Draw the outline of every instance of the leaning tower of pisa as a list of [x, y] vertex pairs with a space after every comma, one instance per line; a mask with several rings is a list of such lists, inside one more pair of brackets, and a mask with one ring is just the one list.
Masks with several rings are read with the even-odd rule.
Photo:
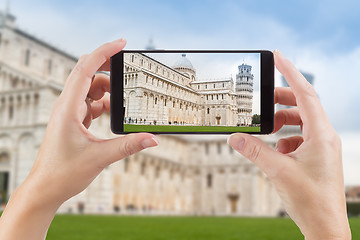
[[238, 116], [237, 125], [250, 125], [252, 120], [252, 112], [253, 90], [253, 80], [254, 76], [251, 72], [252, 66], [243, 63], [238, 66], [238, 73], [236, 76], [236, 87], [235, 91], [237, 96], [237, 105], [238, 109], [237, 110]]

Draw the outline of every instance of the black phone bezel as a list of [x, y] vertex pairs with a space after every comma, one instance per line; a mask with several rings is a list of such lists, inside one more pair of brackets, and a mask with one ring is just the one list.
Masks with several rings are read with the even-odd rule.
[[[260, 73], [261, 77], [260, 89], [261, 87], [260, 103], [261, 125], [260, 132], [244, 132], [242, 133], [255, 134], [270, 134], [274, 128], [274, 63], [273, 52], [266, 50], [123, 50], [111, 57], [110, 64], [110, 95], [111, 129], [114, 134], [127, 134], [133, 132], [123, 132], [123, 118], [124, 114], [123, 99], [123, 54], [126, 53], [260, 53], [261, 68]], [[235, 133], [237, 132], [149, 132], [156, 134], [228, 134]]]

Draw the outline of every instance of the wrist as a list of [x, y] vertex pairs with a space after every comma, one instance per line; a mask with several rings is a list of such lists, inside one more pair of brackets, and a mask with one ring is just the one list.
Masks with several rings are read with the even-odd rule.
[[29, 177], [28, 177], [21, 186], [12, 193], [8, 203], [0, 220], [0, 229], [6, 229], [6, 231], [0, 231], [0, 239], [8, 240], [17, 239], [45, 239], [46, 234], [57, 210], [61, 203], [53, 200], [52, 198], [47, 195], [47, 190], [50, 186], [44, 187], [44, 183], [40, 183]]
[[304, 233], [305, 239], [306, 240], [320, 240], [324, 239], [331, 240], [351, 240], [351, 232], [347, 217], [345, 216], [343, 217], [339, 216], [336, 218], [332, 218], [328, 220], [335, 220], [331, 223], [327, 223], [323, 224], [319, 223], [317, 225], [316, 220], [312, 222], [313, 226], [311, 227], [311, 231]]

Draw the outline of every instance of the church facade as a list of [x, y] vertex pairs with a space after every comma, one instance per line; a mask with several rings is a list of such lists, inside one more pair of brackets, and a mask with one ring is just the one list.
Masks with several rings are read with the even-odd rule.
[[[160, 136], [160, 146], [137, 153], [106, 168], [83, 192], [64, 203], [59, 209], [59, 213], [78, 213], [149, 214], [230, 215], [276, 216], [281, 208], [280, 200], [269, 180], [255, 165], [233, 150], [227, 145], [225, 136], [168, 136]], [[3, 202], [25, 179], [31, 168], [43, 139], [52, 107], [60, 93], [68, 75], [77, 62], [76, 58], [26, 33], [15, 26], [15, 17], [1, 13], [0, 19], [0, 190]], [[133, 97], [144, 103], [149, 103], [148, 112], [138, 108], [133, 108], [150, 120], [154, 118], [166, 121], [179, 121], [216, 124], [216, 115], [221, 114], [220, 123], [231, 117], [225, 114], [237, 114], [236, 103], [236, 94], [230, 92], [232, 80], [228, 79], [210, 83], [199, 83], [179, 70], [165, 69], [176, 76], [171, 84], [161, 80], [152, 71], [140, 72], [127, 66], [128, 86], [127, 104], [133, 104]], [[108, 138], [114, 137], [110, 131], [108, 114], [103, 114], [100, 118], [94, 121], [90, 129], [97, 137]], [[140, 93], [134, 88], [135, 96], [131, 95], [131, 87], [137, 74], [144, 82], [151, 82], [146, 90]], [[166, 108], [154, 110], [153, 103], [165, 105], [165, 99], [169, 105], [179, 106], [175, 112]], [[196, 97], [203, 97], [203, 106], [195, 105], [189, 96]], [[261, 138], [273, 147], [275, 141], [270, 135]], [[205, 118], [198, 116], [192, 118], [186, 111], [199, 111]], [[219, 105], [212, 102], [212, 98], [221, 98], [224, 93], [224, 101]], [[178, 87], [188, 95], [181, 95], [174, 87]], [[212, 90], [206, 91], [206, 84], [210, 87], [216, 84]], [[177, 77], [184, 79], [184, 84], [177, 82]], [[174, 93], [168, 94], [165, 89]], [[206, 118], [208, 107], [210, 112]], [[208, 95], [210, 100], [205, 100]]]
[[248, 126], [252, 125], [253, 81], [254, 76], [251, 73], [251, 66], [244, 64], [238, 65], [238, 73], [236, 76], [236, 88], [232, 77], [217, 80], [203, 81], [199, 80], [196, 75], [196, 70], [185, 54], [179, 55], [179, 59], [171, 67], [160, 62], [145, 54], [139, 53], [124, 53], [124, 96], [125, 118], [132, 123], [153, 123], [165, 125], [180, 124], [206, 126]]

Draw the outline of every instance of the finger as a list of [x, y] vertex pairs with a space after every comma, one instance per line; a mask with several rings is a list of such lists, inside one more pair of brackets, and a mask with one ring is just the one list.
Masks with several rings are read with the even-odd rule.
[[298, 108], [290, 108], [288, 109], [284, 109], [277, 111], [274, 117], [274, 129], [273, 133], [277, 132], [282, 126], [287, 125], [302, 125], [302, 121], [299, 113]]
[[280, 172], [285, 168], [291, 167], [292, 161], [289, 161], [288, 157], [272, 149], [259, 139], [253, 136], [246, 134], [241, 133], [237, 133], [231, 135], [228, 140], [229, 145], [244, 156], [253, 162], [271, 179], [276, 178]]
[[99, 163], [101, 167], [105, 167], [119, 160], [129, 156], [142, 150], [151, 147], [157, 146], [159, 143], [158, 139], [152, 134], [148, 133], [138, 133], [134, 134], [129, 134], [122, 137], [116, 138], [114, 139], [104, 140], [100, 142], [94, 142], [95, 146], [91, 148], [94, 154], [99, 155]]
[[296, 106], [296, 100], [295, 96], [290, 87], [276, 87], [275, 90], [274, 100], [275, 104], [278, 103], [284, 105], [292, 106]]
[[326, 114], [323, 109], [318, 98], [314, 89], [312, 86], [295, 67], [292, 63], [281, 54], [279, 50], [275, 50], [274, 53], [275, 64], [277, 68], [283, 75], [289, 84], [296, 98], [296, 101], [303, 124], [305, 125], [303, 134], [305, 139], [316, 136], [321, 136], [321, 133], [327, 130], [331, 126]]
[[94, 101], [91, 105], [92, 120], [97, 118], [105, 111], [110, 112], [110, 97], [109, 95], [105, 95], [104, 97], [97, 101]]
[[[114, 55], [123, 49], [126, 43], [125, 39], [121, 39], [113, 42], [107, 43], [101, 46], [95, 50], [90, 54], [84, 57], [75, 67], [69, 77], [68, 82], [68, 87], [64, 90], [66, 90], [66, 95], [69, 100], [75, 107], [83, 101], [85, 100], [89, 91], [91, 83], [91, 80], [93, 76], [105, 62], [110, 60], [110, 57]], [[76, 108], [73, 109], [76, 111]]]
[[88, 95], [91, 99], [95, 100], [99, 100], [100, 99], [104, 96], [105, 92], [110, 92], [110, 78], [108, 75], [99, 73], [100, 74], [96, 74], [94, 79], [90, 87]]
[[302, 136], [291, 136], [293, 137], [284, 138], [279, 140], [276, 147], [276, 151], [286, 154], [295, 151], [304, 141], [304, 140]]
[[112, 61], [109, 60], [105, 62], [98, 70], [99, 71], [110, 71], [110, 62]]
[[84, 119], [83, 122], [82, 122], [85, 127], [88, 128], [90, 127], [92, 120], [91, 108], [90, 101], [89, 99], [85, 99], [87, 100], [85, 101], [87, 109], [86, 114], [83, 118]]
[[61, 91], [61, 95], [64, 95], [66, 93], [71, 92], [71, 82], [73, 82], [73, 78], [75, 77], [71, 77], [74, 75], [75, 69], [76, 68], [82, 68], [83, 63], [88, 56], [88, 54], [84, 54], [79, 58], [77, 63], [76, 65], [67, 78], [65, 82], [64, 88], [62, 92]]

